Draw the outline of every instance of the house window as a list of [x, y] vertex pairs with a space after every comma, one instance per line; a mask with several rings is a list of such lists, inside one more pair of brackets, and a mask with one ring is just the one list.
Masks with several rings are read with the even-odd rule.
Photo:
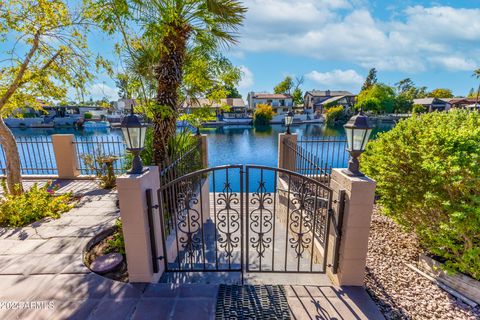
[[285, 106], [285, 100], [281, 99], [280, 101], [279, 99], [280, 105], [281, 106]]

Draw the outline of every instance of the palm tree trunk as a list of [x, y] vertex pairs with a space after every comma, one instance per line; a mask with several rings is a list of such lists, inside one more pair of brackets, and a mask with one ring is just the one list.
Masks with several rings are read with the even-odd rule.
[[7, 185], [9, 193], [17, 195], [23, 193], [22, 179], [21, 175], [20, 158], [18, 150], [16, 141], [10, 129], [6, 125], [2, 117], [0, 117], [0, 143], [3, 147], [6, 158], [6, 167]]
[[186, 54], [186, 46], [190, 31], [189, 27], [184, 27], [176, 25], [170, 27], [172, 31], [163, 39], [162, 43], [164, 46], [165, 50], [161, 57], [160, 62], [156, 69], [157, 81], [157, 102], [162, 110], [154, 112], [153, 126], [154, 132], [153, 143], [154, 161], [156, 165], [161, 166], [167, 158], [167, 144], [169, 139], [175, 135], [179, 96], [179, 90], [182, 84], [183, 70]]

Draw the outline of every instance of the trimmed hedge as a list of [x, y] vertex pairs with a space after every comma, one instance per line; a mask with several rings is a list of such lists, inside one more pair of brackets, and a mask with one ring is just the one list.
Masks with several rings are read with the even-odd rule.
[[361, 160], [362, 170], [368, 175], [377, 181], [377, 192], [383, 212], [407, 228], [416, 232], [423, 247], [432, 254], [444, 259], [449, 270], [456, 270], [468, 274], [476, 279], [480, 279], [480, 114], [476, 112], [460, 111], [452, 111], [448, 113], [434, 113], [415, 115], [411, 118], [400, 122], [395, 128], [388, 132], [380, 134], [377, 139], [369, 144]]

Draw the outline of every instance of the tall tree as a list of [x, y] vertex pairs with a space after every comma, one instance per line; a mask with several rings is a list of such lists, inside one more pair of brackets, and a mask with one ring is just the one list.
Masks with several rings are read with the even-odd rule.
[[[479, 85], [476, 96], [475, 109], [477, 109], [478, 105], [479, 98], [480, 94], [480, 83]], [[480, 68], [475, 70], [474, 69], [473, 75], [477, 80], [480, 79]]]
[[390, 113], [394, 110], [396, 102], [395, 92], [393, 88], [387, 85], [379, 83], [381, 84], [376, 84], [363, 91], [358, 95], [355, 107], [359, 109], [361, 108], [366, 111], [371, 111], [375, 113]]
[[362, 87], [361, 91], [364, 91], [368, 89], [377, 83], [377, 71], [375, 68], [371, 68], [373, 69], [370, 69], [367, 77]]
[[238, 91], [238, 89], [234, 86], [227, 86], [224, 88], [228, 91], [227, 98], [242, 98], [242, 96]]
[[471, 88], [467, 96], [467, 97], [471, 98], [469, 97], [474, 97], [475, 96], [475, 92], [474, 88]]
[[[167, 153], [167, 142], [175, 134], [176, 126], [176, 121], [181, 103], [180, 94], [184, 78], [184, 73], [190, 49], [194, 47], [203, 47], [207, 52], [237, 43], [235, 32], [243, 22], [246, 9], [238, 0], [160, 0], [156, 1], [142, 0], [89, 0], [92, 7], [99, 14], [98, 19], [106, 30], [113, 32], [118, 31], [127, 34], [120, 29], [127, 25], [124, 21], [129, 21], [138, 24], [143, 33], [140, 37], [144, 47], [149, 46], [159, 54], [148, 56], [156, 58], [153, 69], [149, 70], [156, 82], [156, 92], [155, 101], [151, 106], [154, 135], [153, 143], [154, 147], [154, 162], [159, 165], [165, 160]], [[126, 50], [135, 51], [137, 43], [133, 40]], [[126, 39], [131, 40], [127, 35]]]
[[442, 88], [438, 88], [433, 90], [429, 93], [428, 92], [428, 97], [435, 98], [453, 98], [454, 96], [451, 90], [450, 89]]
[[401, 80], [395, 84], [395, 88], [397, 95], [397, 96], [401, 97], [401, 99], [412, 101], [414, 99], [423, 98], [427, 96], [427, 88], [425, 87], [417, 87], [414, 83], [410, 78], [408, 78]]
[[290, 94], [292, 89], [294, 86], [294, 81], [292, 77], [288, 76], [283, 80], [279, 83], [279, 84], [275, 86], [274, 91], [275, 94]]
[[[9, 115], [13, 110], [28, 106], [41, 109], [38, 100], [65, 100], [68, 87], [72, 87], [83, 92], [84, 86], [94, 76], [89, 72], [91, 68], [85, 33], [90, 25], [89, 16], [82, 8], [71, 8], [66, 1], [4, 0], [0, 5], [0, 41], [4, 43], [0, 46], [1, 56], [8, 57], [0, 62], [0, 141], [6, 154], [7, 183], [10, 193], [22, 193], [21, 181], [20, 159], [15, 138], [4, 122], [4, 117]], [[104, 60], [98, 59], [97, 64], [103, 64]]]

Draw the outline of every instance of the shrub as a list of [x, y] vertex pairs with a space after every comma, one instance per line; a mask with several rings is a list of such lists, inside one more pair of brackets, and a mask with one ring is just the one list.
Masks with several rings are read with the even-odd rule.
[[379, 135], [377, 139], [369, 144], [361, 162], [364, 172], [377, 181], [377, 190], [382, 211], [407, 228], [416, 232], [423, 247], [431, 253], [445, 260], [447, 269], [460, 271], [480, 280], [480, 113], [463, 111], [453, 111], [448, 113], [428, 113], [402, 121], [393, 130]]
[[72, 197], [70, 193], [56, 196], [54, 192], [58, 189], [52, 183], [48, 183], [44, 186], [40, 188], [36, 182], [28, 191], [26, 191], [18, 196], [8, 193], [5, 180], [2, 180], [2, 186], [4, 193], [4, 197], [0, 201], [0, 225], [5, 225], [15, 227], [23, 226], [46, 217], [59, 218], [61, 214], [68, 211], [73, 208]]
[[[198, 137], [194, 135], [187, 129], [178, 132], [172, 137], [171, 137], [167, 143], [167, 153], [169, 161], [173, 161], [192, 148], [198, 143]], [[153, 131], [151, 128], [147, 128], [145, 140], [145, 148], [140, 155], [141, 158], [144, 165], [154, 165], [153, 154]], [[189, 172], [202, 169], [200, 154], [200, 150], [198, 149], [185, 161], [180, 163], [179, 166], [186, 166], [181, 170], [188, 170]], [[126, 157], [125, 166], [127, 169], [131, 168], [133, 157], [129, 152]]]
[[89, 112], [85, 112], [84, 115], [84, 119], [87, 120], [91, 119], [93, 118], [93, 114]]
[[338, 121], [344, 118], [345, 114], [344, 115], [344, 110], [343, 106], [334, 106], [336, 107], [331, 107], [327, 109], [325, 115], [327, 124], [333, 124]]
[[258, 104], [254, 113], [254, 124], [257, 125], [268, 125], [269, 123], [272, 119], [275, 114], [275, 113], [270, 105], [264, 104]]
[[118, 219], [115, 223], [115, 231], [111, 237], [106, 241], [108, 245], [105, 251], [105, 253], [112, 253], [112, 252], [116, 253], [125, 254], [125, 247], [124, 238], [123, 234], [122, 223], [120, 219]]
[[81, 155], [85, 165], [89, 170], [93, 171], [100, 182], [100, 187], [107, 189], [113, 189], [116, 185], [116, 176], [114, 170], [114, 162], [118, 160], [118, 156], [106, 155], [102, 154], [101, 150], [102, 149], [98, 148], [95, 156], [90, 154]]
[[423, 105], [416, 104], [414, 105], [413, 105], [412, 109], [412, 113], [416, 114], [423, 113], [427, 110], [426, 109]]

